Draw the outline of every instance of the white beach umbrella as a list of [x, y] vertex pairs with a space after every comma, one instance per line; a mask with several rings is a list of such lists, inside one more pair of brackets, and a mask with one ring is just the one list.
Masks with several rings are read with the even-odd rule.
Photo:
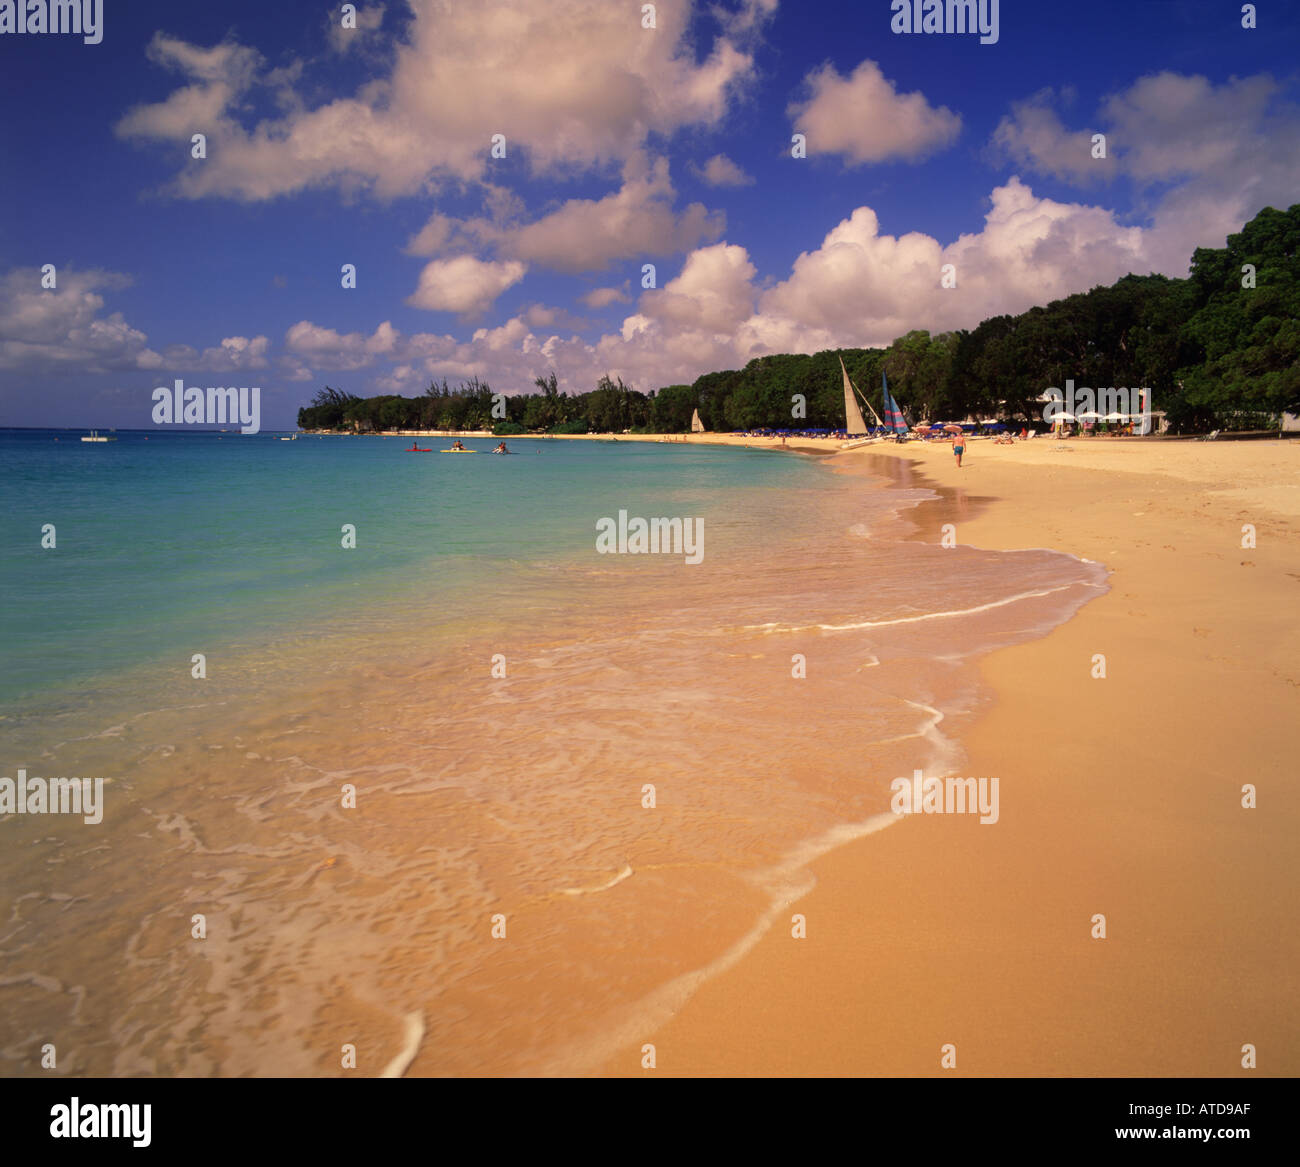
[[1068, 421], [1072, 422], [1077, 420], [1076, 416], [1072, 413], [1063, 411], [1054, 415], [1054, 421]]
[[1077, 415], [1079, 420], [1092, 420], [1099, 419], [1103, 416], [1094, 410], [1089, 410]]
[[1105, 420], [1110, 421], [1125, 421], [1129, 420], [1129, 415], [1115, 411], [1113, 411], [1105, 416]]

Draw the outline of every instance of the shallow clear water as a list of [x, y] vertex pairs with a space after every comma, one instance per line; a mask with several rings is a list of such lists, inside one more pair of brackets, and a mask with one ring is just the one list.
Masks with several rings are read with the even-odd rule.
[[[340, 1044], [358, 1044], [358, 1073], [377, 1074], [401, 1046], [403, 1020], [417, 1013], [424, 1031], [411, 1074], [584, 1072], [664, 1015], [699, 978], [742, 954], [780, 905], [807, 885], [806, 861], [821, 849], [887, 824], [891, 778], [960, 766], [959, 730], [983, 700], [973, 662], [988, 649], [1048, 631], [1103, 587], [1100, 568], [1051, 552], [994, 553], [917, 541], [907, 514], [932, 493], [909, 482], [834, 473], [810, 459], [741, 450], [622, 442], [511, 441], [517, 457], [404, 455], [400, 440], [166, 436], [93, 446], [34, 435], [0, 437], [5, 483], [4, 774], [104, 776], [106, 812], [97, 826], [61, 814], [3, 818], [0, 1053], [13, 1073], [35, 1073], [40, 1043], [58, 1041], [65, 1074], [340, 1074]], [[618, 514], [703, 518], [705, 557], [597, 554], [596, 523]], [[57, 524], [58, 549], [39, 549], [44, 522]], [[356, 524], [357, 549], [340, 547], [342, 524]], [[206, 654], [207, 678], [191, 677], [191, 655]], [[206, 918], [206, 939], [191, 938], [194, 915]]]

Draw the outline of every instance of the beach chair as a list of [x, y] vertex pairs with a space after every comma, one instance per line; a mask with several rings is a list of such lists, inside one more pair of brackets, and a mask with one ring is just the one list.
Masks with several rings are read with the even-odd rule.
[[1221, 431], [1217, 429], [1204, 436], [1203, 440], [1209, 441], [1216, 440], [1221, 432]]

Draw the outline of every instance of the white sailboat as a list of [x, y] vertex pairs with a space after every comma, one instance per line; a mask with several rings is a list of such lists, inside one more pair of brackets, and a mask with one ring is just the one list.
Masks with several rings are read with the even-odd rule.
[[[851, 381], [841, 356], [840, 361], [843, 377], [846, 420], [846, 432], [864, 434], [869, 431], [857, 399], [861, 395]], [[881, 441], [880, 437], [868, 437], [844, 443], [840, 447], [846, 449]], [[878, 427], [883, 428], [883, 424], [868, 400], [863, 396], [863, 401], [871, 412]]]
[[697, 433], [704, 433], [705, 429], [704, 425], [700, 417], [698, 409], [694, 409], [691, 424], [692, 432]]

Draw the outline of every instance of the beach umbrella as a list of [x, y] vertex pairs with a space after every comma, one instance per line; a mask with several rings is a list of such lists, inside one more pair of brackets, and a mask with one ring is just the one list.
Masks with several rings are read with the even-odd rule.
[[1103, 416], [1093, 410], [1089, 410], [1077, 415], [1079, 420], [1092, 420], [1099, 419]]
[[1110, 421], [1125, 421], [1129, 420], [1129, 415], [1115, 411], [1113, 411], [1105, 416], [1105, 420]]
[[1072, 413], [1068, 412], [1061, 412], [1056, 414], [1054, 420], [1058, 422], [1072, 422], [1077, 420], [1076, 416]]
[[953, 423], [948, 423], [942, 427], [944, 432], [961, 434], [963, 432], [961, 426]]
[[925, 422], [921, 422], [912, 427], [914, 431], [918, 432], [930, 429], [931, 427], [931, 423]]

